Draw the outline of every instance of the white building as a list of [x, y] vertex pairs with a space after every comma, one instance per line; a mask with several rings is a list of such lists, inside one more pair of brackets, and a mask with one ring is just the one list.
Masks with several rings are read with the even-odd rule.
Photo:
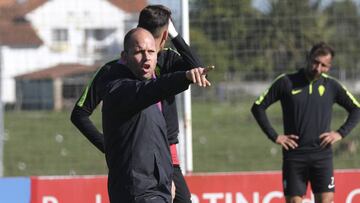
[[122, 47], [122, 43], [123, 37], [126, 31], [136, 26], [139, 12], [147, 4], [146, 0], [36, 0], [8, 0], [2, 5], [0, 2], [0, 53], [1, 85], [2, 101], [6, 103], [15, 103], [15, 87], [14, 76], [32, 71], [42, 69], [62, 63], [74, 63], [90, 65], [106, 59], [117, 57]]

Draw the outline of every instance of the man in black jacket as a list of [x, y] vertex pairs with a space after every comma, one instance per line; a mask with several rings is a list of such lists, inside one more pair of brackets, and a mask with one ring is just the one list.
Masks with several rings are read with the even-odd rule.
[[[194, 67], [203, 67], [200, 61], [196, 55], [185, 42], [177, 32], [170, 18], [171, 16], [171, 11], [167, 8], [161, 5], [149, 5], [140, 12], [138, 26], [146, 29], [151, 32], [155, 39], [157, 49], [159, 50], [158, 59], [156, 70], [156, 76], [158, 76], [180, 70], [188, 70]], [[163, 107], [163, 113], [167, 126], [168, 136], [174, 169], [173, 181], [174, 181], [176, 188], [174, 203], [191, 203], [191, 195], [181, 170], [176, 145], [178, 142], [179, 124], [175, 96], [173, 95], [163, 100], [161, 103]], [[169, 48], [164, 48], [168, 37], [170, 37], [172, 43], [180, 54]]]
[[[335, 187], [333, 171], [332, 152], [332, 145], [336, 142], [344, 138], [358, 123], [360, 118], [360, 105], [353, 95], [342, 85], [335, 79], [326, 74], [331, 67], [332, 61], [335, 54], [332, 48], [325, 43], [321, 42], [313, 46], [308, 55], [306, 67], [293, 74], [282, 74], [274, 81], [268, 90], [255, 101], [252, 108], [252, 112], [261, 128], [269, 139], [283, 147], [283, 187], [286, 198], [286, 202], [297, 203], [302, 202], [302, 198], [306, 191], [306, 187], [309, 181], [315, 196], [315, 203], [328, 203], [333, 202], [333, 198]], [[278, 134], [271, 125], [267, 117], [265, 110], [272, 104], [280, 99], [283, 115], [284, 134]], [[332, 107], [335, 102], [344, 108], [348, 113], [348, 117], [342, 126], [335, 131], [330, 130]]]
[[[139, 17], [139, 27], [143, 27], [151, 32], [155, 38], [156, 46], [157, 50], [159, 50], [156, 71], [157, 76], [176, 71], [183, 70], [187, 70], [194, 67], [202, 67], [202, 65], [197, 57], [177, 32], [170, 19], [171, 15], [171, 11], [167, 8], [161, 5], [149, 5], [142, 10]], [[83, 94], [77, 102], [72, 112], [71, 120], [78, 129], [100, 150], [104, 153], [104, 139], [102, 134], [98, 131], [89, 118], [93, 111], [101, 101], [103, 97], [103, 90], [110, 81], [122, 75], [118, 71], [121, 66], [121, 60], [115, 60], [106, 64], [98, 70], [89, 84]], [[167, 126], [168, 140], [171, 147], [171, 151], [174, 168], [174, 175], [173, 179], [176, 186], [176, 195], [173, 203], [189, 203], [191, 197], [190, 193], [180, 169], [179, 162], [177, 157], [176, 146], [178, 142], [178, 134], [179, 130], [175, 96], [172, 95], [162, 101], [162, 112], [165, 118]], [[172, 42], [180, 55], [172, 49], [164, 48], [168, 36], [170, 36]]]
[[186, 72], [182, 71], [154, 78], [157, 56], [153, 35], [143, 28], [137, 28], [129, 31], [124, 40], [124, 50], [121, 58], [124, 65], [121, 65], [119, 77], [110, 82], [104, 90], [102, 116], [103, 124], [106, 161], [109, 169], [108, 180], [108, 187], [110, 202], [171, 203], [171, 186], [173, 169], [168, 140], [166, 122], [157, 103], [166, 98], [186, 90], [191, 82], [195, 82], [200, 86], [206, 87], [210, 85], [206, 78], [201, 76], [207, 74], [207, 69], [199, 68], [192, 69]]

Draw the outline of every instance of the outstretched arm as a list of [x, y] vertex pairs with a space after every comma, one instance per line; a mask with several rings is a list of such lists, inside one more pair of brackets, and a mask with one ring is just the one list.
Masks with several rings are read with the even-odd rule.
[[[141, 81], [136, 79], [128, 78], [124, 78], [112, 81], [112, 82], [109, 86], [108, 92], [104, 98], [103, 112], [106, 111], [116, 110], [120, 113], [125, 111], [128, 113], [137, 112], [164, 99], [177, 94], [186, 90], [190, 84], [195, 82], [198, 85], [204, 87], [210, 86], [210, 82], [202, 76], [206, 75], [212, 68], [195, 68], [185, 72], [181, 71], [163, 75], [154, 79]], [[118, 109], [107, 109], [110, 107]], [[125, 106], [128, 108], [123, 108]]]

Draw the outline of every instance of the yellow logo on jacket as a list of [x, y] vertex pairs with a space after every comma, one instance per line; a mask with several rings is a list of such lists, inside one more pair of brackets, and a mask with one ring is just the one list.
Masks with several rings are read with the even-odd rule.
[[297, 89], [296, 91], [294, 88], [291, 92], [292, 96], [293, 95], [299, 94], [302, 90], [303, 89]]
[[319, 94], [320, 96], [324, 96], [323, 95], [325, 91], [325, 87], [322, 85], [321, 84], [318, 88]]

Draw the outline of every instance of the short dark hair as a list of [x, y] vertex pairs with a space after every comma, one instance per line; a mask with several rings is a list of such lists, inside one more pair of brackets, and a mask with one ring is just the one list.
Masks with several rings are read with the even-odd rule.
[[319, 56], [322, 56], [330, 54], [333, 59], [335, 55], [335, 52], [333, 48], [331, 46], [324, 42], [320, 42], [314, 45], [313, 46], [309, 52], [308, 55], [310, 59], [313, 59]]
[[163, 27], [167, 26], [171, 17], [171, 10], [165, 6], [161, 5], [150, 5], [141, 10], [139, 17], [138, 26], [139, 27], [141, 27], [147, 30], [156, 38], [160, 37], [161, 33]]

